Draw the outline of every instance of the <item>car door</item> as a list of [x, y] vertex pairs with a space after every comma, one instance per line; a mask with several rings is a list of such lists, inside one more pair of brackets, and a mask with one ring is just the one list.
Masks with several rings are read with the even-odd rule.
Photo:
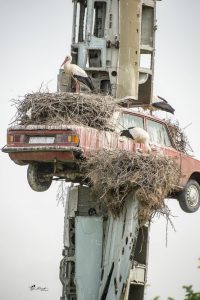
[[175, 160], [179, 167], [180, 167], [180, 152], [176, 150], [170, 137], [168, 129], [165, 123], [159, 122], [161, 121], [154, 120], [150, 118], [146, 118], [146, 127], [147, 131], [149, 134], [150, 138], [150, 142], [151, 148], [153, 153], [167, 155], [165, 156], [171, 157]]

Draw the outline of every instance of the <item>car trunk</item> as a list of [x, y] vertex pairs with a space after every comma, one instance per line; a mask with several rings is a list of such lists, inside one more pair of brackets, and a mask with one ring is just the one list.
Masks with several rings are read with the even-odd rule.
[[74, 125], [61, 125], [57, 126], [51, 125], [29, 125], [27, 126], [21, 125], [9, 127], [7, 135], [7, 144], [1, 151], [8, 153], [12, 160], [18, 160], [26, 162], [37, 161], [67, 161], [74, 160], [81, 154], [88, 157], [92, 152], [104, 149], [108, 149], [112, 150], [117, 148], [127, 150], [133, 152], [137, 149], [142, 149], [144, 145], [134, 143], [133, 140], [122, 137], [117, 132], [111, 131], [104, 131], [95, 129], [90, 127]]

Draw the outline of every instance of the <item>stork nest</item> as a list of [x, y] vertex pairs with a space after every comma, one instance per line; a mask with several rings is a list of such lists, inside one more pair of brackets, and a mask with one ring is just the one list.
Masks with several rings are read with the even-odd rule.
[[46, 93], [36, 92], [38, 93], [26, 94], [23, 99], [13, 100], [14, 105], [16, 106], [17, 110], [13, 123], [23, 125], [35, 124], [36, 125], [40, 124], [47, 125], [73, 124], [82, 125], [104, 130], [109, 128], [109, 121], [112, 116], [114, 111], [118, 108], [118, 104], [122, 102], [122, 100], [117, 100], [110, 96], [106, 96], [99, 94], [74, 94], [65, 92], [61, 93]]
[[177, 150], [179, 151], [187, 154], [188, 152], [188, 150], [192, 150], [187, 137], [183, 130], [181, 129], [178, 121], [175, 122], [175, 123], [170, 120], [167, 120], [166, 122], [170, 132], [171, 137], [174, 143]]
[[136, 197], [140, 203], [139, 208], [138, 217], [140, 222], [143, 223], [150, 219], [156, 212], [165, 215], [169, 215], [169, 210], [164, 201], [164, 200], [172, 191], [179, 182], [180, 174], [179, 168], [172, 159], [162, 155], [157, 156], [137, 153], [133, 154], [127, 151], [116, 149], [115, 151], [105, 150], [101, 150], [95, 153], [82, 164], [82, 169], [90, 183], [93, 191], [98, 197], [101, 204], [105, 207], [116, 217], [120, 215], [126, 198], [131, 192], [135, 191]]

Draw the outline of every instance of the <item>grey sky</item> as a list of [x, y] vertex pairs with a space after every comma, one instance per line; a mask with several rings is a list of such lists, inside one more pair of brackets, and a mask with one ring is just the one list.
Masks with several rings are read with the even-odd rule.
[[[11, 162], [7, 155], [0, 153], [2, 170], [1, 174], [0, 229], [0, 247], [1, 251], [0, 262], [1, 267], [0, 282], [0, 298], [4, 300], [17, 299], [24, 300], [41, 299], [56, 300], [61, 294], [61, 285], [59, 281], [59, 262], [61, 258], [63, 226], [63, 207], [56, 204], [56, 184], [48, 191], [44, 193], [33, 192], [29, 187], [26, 180], [26, 167], [20, 167]], [[65, 55], [70, 49], [72, 10], [71, 0], [10, 0], [4, 1], [0, 0], [0, 73], [1, 133], [0, 146], [4, 145], [6, 141], [6, 129], [15, 112], [14, 108], [9, 100], [29, 92], [38, 90], [42, 82], [47, 85], [51, 91], [55, 91], [58, 69]], [[196, 154], [200, 159], [199, 117], [200, 103], [199, 89], [200, 83], [199, 75], [200, 63], [199, 55], [200, 39], [200, 22], [199, 18], [200, 0], [164, 0], [158, 3], [157, 13], [158, 27], [156, 39], [155, 93], [167, 99], [176, 110], [176, 116], [183, 128], [191, 122], [193, 123], [186, 131]], [[175, 218], [171, 218], [177, 231], [175, 233], [169, 225], [168, 234], [168, 248], [165, 247], [165, 237], [166, 223], [164, 219], [154, 220], [151, 230], [148, 281], [151, 285], [146, 294], [146, 300], [150, 300], [154, 295], [161, 295], [161, 300], [166, 300], [168, 295], [178, 300], [183, 300], [183, 293], [181, 288], [182, 284], [194, 284], [195, 288], [200, 290], [200, 272], [197, 268], [197, 261], [200, 256], [200, 211], [194, 214], [187, 214], [182, 211], [175, 200], [170, 200], [169, 205]], [[49, 292], [28, 291], [31, 284], [49, 287]]]

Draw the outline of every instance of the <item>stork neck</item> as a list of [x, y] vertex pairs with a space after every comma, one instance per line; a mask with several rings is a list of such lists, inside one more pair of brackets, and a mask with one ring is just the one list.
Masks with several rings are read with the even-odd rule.
[[69, 61], [67, 61], [64, 66], [64, 69], [66, 73], [70, 74], [72, 72], [71, 67], [72, 69], [72, 66]]

